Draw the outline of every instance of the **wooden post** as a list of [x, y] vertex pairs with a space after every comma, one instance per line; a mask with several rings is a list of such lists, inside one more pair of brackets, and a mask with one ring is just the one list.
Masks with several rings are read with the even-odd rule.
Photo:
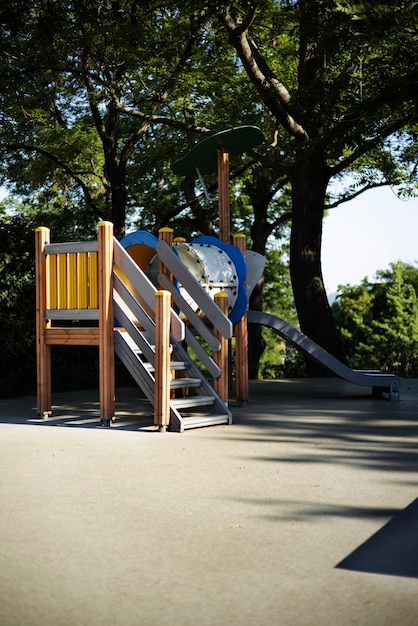
[[217, 152], [218, 174], [218, 199], [219, 221], [219, 239], [224, 243], [230, 243], [230, 213], [229, 180], [229, 152], [227, 148], [223, 147]]
[[[219, 377], [214, 379], [214, 389], [226, 405], [228, 402], [228, 347], [229, 341], [222, 336], [216, 328], [214, 330], [214, 334], [221, 344], [220, 350], [214, 353], [214, 361], [219, 366], [221, 373]], [[226, 316], [228, 313], [228, 297], [226, 293], [220, 292], [214, 295], [215, 301]]]
[[[235, 343], [235, 356], [236, 378], [236, 398], [238, 402], [243, 403], [248, 402], [249, 396], [248, 363], [248, 335], [247, 312], [245, 312], [241, 319], [234, 325]], [[241, 252], [245, 259], [246, 253], [246, 240], [245, 235], [238, 234], [233, 236], [233, 243]]]
[[113, 300], [113, 282], [112, 278], [113, 266], [113, 224], [109, 222], [100, 222], [98, 229], [98, 289], [99, 311], [99, 388], [101, 421], [108, 426], [114, 417], [115, 388], [114, 371], [114, 323]]
[[154, 405], [154, 424], [159, 427], [159, 431], [165, 431], [170, 422], [170, 326], [171, 304], [171, 295], [169, 291], [163, 290], [158, 290], [155, 295], [155, 368]]
[[47, 293], [49, 288], [48, 267], [47, 258], [45, 254], [45, 248], [50, 242], [50, 230], [45, 227], [38, 227], [35, 231], [35, 255], [36, 277], [36, 344], [37, 366], [37, 406], [38, 414], [44, 416], [51, 414], [51, 346], [46, 344], [46, 329], [51, 327], [51, 322], [46, 320], [45, 313], [47, 298]]
[[[165, 241], [170, 248], [172, 248], [173, 242], [173, 229], [166, 227], [159, 229], [159, 239]], [[173, 282], [173, 275], [168, 270], [164, 264], [160, 260], [159, 265], [159, 274], [165, 274], [169, 278], [170, 282]]]

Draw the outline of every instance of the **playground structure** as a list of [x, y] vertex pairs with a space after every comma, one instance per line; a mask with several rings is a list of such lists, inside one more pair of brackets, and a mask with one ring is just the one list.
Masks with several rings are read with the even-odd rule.
[[[236, 373], [236, 396], [240, 403], [248, 401], [248, 344], [246, 314], [246, 299], [243, 295], [244, 278], [241, 271], [237, 287], [240, 313], [234, 325], [229, 318], [229, 299], [227, 293], [219, 289], [212, 299], [172, 249], [172, 234], [170, 229], [162, 229], [156, 251], [159, 261], [158, 283], [164, 289], [159, 289], [150, 281], [141, 265], [147, 265], [156, 254], [149, 233], [140, 244], [140, 263], [135, 263], [135, 244], [129, 255], [114, 237], [112, 224], [104, 222], [99, 225], [98, 242], [51, 244], [49, 229], [41, 227], [36, 230], [37, 324], [38, 413], [45, 416], [51, 414], [51, 345], [98, 345], [99, 351], [100, 416], [103, 423], [109, 425], [114, 418], [114, 355], [115, 351], [154, 406], [154, 422], [162, 431], [168, 427], [175, 430], [220, 423], [230, 423], [231, 415], [228, 406], [228, 341], [235, 333]], [[171, 165], [179, 175], [197, 176], [205, 188], [202, 174], [217, 172], [220, 242], [230, 247], [229, 170], [229, 159], [261, 143], [263, 136], [258, 127], [244, 126], [217, 133], [200, 142], [183, 158]], [[239, 254], [245, 267], [245, 237], [237, 235], [234, 239], [236, 250], [232, 262], [235, 266]], [[192, 349], [213, 380], [213, 388], [190, 359], [187, 351]], [[203, 339], [213, 355], [209, 355], [196, 336]], [[197, 245], [211, 248], [214, 242], [201, 242]], [[173, 299], [183, 318], [170, 306]], [[64, 327], [56, 324], [68, 321], [72, 324]], [[199, 314], [189, 305], [194, 302]], [[88, 319], [89, 325], [81, 326]]]
[[[183, 245], [193, 251], [191, 258], [181, 259], [169, 228], [161, 230], [159, 239], [141, 231], [136, 237], [128, 237], [128, 244], [138, 240], [148, 242], [144, 244], [135, 243], [125, 249], [113, 236], [113, 225], [104, 221], [99, 225], [97, 242], [51, 243], [49, 229], [41, 227], [36, 230], [37, 317], [38, 414], [48, 416], [51, 412], [51, 346], [56, 345], [96, 345], [99, 350], [99, 381], [100, 415], [103, 424], [109, 425], [114, 418], [115, 397], [114, 374], [114, 358], [115, 352], [154, 407], [154, 423], [161, 430], [169, 429], [181, 432], [189, 428], [231, 423], [231, 414], [228, 407], [229, 366], [229, 341], [242, 320], [266, 326], [337, 376], [356, 384], [370, 386], [375, 395], [387, 394], [390, 400], [399, 400], [399, 379], [391, 374], [352, 371], [292, 326], [270, 314], [246, 310], [246, 299], [241, 289], [241, 303], [236, 311], [237, 300], [228, 297], [228, 281], [212, 285], [216, 293], [210, 293], [211, 273], [208, 267], [200, 277], [204, 279], [202, 285], [194, 268], [188, 269], [187, 263], [203, 265], [193, 246], [209, 250], [213, 257], [214, 249], [224, 260], [222, 268], [238, 265], [239, 284], [246, 278], [241, 269], [245, 258], [235, 249], [235, 264], [227, 252], [230, 246], [205, 240]], [[145, 272], [129, 253], [131, 246], [147, 267], [156, 259], [159, 267], [157, 279], [161, 289], [152, 283]], [[212, 385], [189, 357], [193, 351], [212, 379]], [[236, 386], [237, 401], [245, 402], [247, 389]], [[232, 290], [240, 290], [232, 271]], [[234, 311], [239, 323], [233, 324], [230, 317]], [[237, 373], [239, 368], [239, 352], [235, 351]], [[242, 237], [237, 236], [233, 239], [242, 245]], [[242, 379], [247, 375], [244, 361]], [[199, 339], [205, 341], [205, 349]]]
[[[156, 253], [161, 264], [158, 280], [166, 289], [157, 288], [113, 235], [113, 225], [103, 221], [99, 226], [98, 242], [64, 243], [50, 243], [49, 229], [41, 227], [36, 230], [38, 413], [47, 417], [51, 412], [51, 346], [56, 345], [96, 345], [99, 349], [99, 382], [100, 412], [102, 423], [109, 425], [114, 418], [114, 357], [116, 353], [154, 407], [154, 423], [162, 430], [169, 428], [180, 432], [188, 428], [231, 422], [231, 414], [228, 408], [228, 340], [233, 336], [233, 325], [228, 316], [228, 296], [223, 291], [210, 298], [165, 239], [171, 234], [166, 228], [160, 235], [165, 238], [158, 240]], [[190, 358], [188, 351], [193, 351], [213, 379], [212, 386]], [[197, 304], [199, 314], [189, 305], [190, 298]], [[187, 299], [178, 291], [179, 282]], [[205, 350], [197, 337], [206, 341]], [[172, 297], [178, 312], [171, 306]]]
[[[247, 310], [248, 295], [262, 274], [264, 261], [260, 255], [246, 250], [244, 235], [235, 235], [231, 246], [229, 224], [229, 155], [239, 154], [261, 142], [261, 131], [253, 127], [243, 127], [218, 133], [199, 143], [186, 156], [171, 165], [178, 174], [190, 176], [197, 174], [205, 190], [203, 175], [218, 170], [218, 194], [220, 238], [201, 237], [189, 243], [174, 241], [171, 228], [161, 229], [158, 238], [142, 231], [129, 234], [119, 243], [113, 236], [113, 225], [107, 221], [99, 224], [97, 242], [51, 243], [49, 228], [36, 228], [36, 318], [38, 401], [38, 413], [46, 417], [51, 414], [51, 346], [56, 345], [96, 345], [99, 350], [99, 382], [100, 416], [103, 424], [108, 425], [114, 420], [115, 402], [114, 359], [116, 353], [154, 408], [154, 424], [161, 430], [169, 429], [180, 432], [189, 428], [232, 423], [228, 406], [230, 338], [235, 337], [235, 392], [238, 403], [248, 402], [248, 322], [267, 326], [311, 358], [338, 376], [356, 384], [371, 386], [374, 394], [387, 394], [390, 400], [399, 400], [399, 381], [396, 376], [374, 372], [356, 372], [346, 367], [298, 331], [275, 316]], [[212, 380], [212, 385], [190, 357], [192, 351]]]

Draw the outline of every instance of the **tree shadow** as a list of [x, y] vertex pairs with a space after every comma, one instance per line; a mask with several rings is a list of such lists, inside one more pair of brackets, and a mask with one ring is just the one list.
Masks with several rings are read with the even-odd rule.
[[[237, 440], [272, 443], [277, 442], [276, 454], [257, 458], [264, 461], [292, 464], [314, 464], [318, 463], [353, 466], [371, 470], [409, 473], [418, 471], [418, 456], [417, 452], [418, 438], [418, 389], [416, 381], [404, 390], [401, 402], [393, 402], [374, 398], [368, 389], [359, 392], [355, 386], [334, 379], [310, 381], [302, 380], [268, 382], [257, 385], [248, 407], [232, 407], [233, 423], [241, 427]], [[236, 437], [233, 432], [225, 435], [228, 439]], [[282, 444], [289, 444], [289, 454]]]
[[418, 578], [418, 498], [402, 511], [398, 512], [388, 523], [338, 564], [336, 568], [367, 573], [380, 574], [405, 577]]
[[[85, 390], [81, 392], [64, 392], [53, 394], [52, 401], [52, 415], [45, 417], [37, 415], [36, 398], [20, 398], [0, 402], [0, 423], [22, 424], [53, 427], [80, 428], [94, 429], [105, 428], [102, 424], [100, 418], [100, 405], [97, 390]], [[129, 431], [156, 431], [154, 424], [153, 407], [136, 386], [117, 390], [115, 408], [115, 418], [110, 427], [111, 429]]]

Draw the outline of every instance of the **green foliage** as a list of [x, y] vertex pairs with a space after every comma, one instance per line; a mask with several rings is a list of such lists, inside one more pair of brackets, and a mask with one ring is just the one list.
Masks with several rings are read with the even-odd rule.
[[[276, 246], [270, 246], [267, 252], [264, 276], [264, 283], [263, 302], [265, 310], [280, 317], [296, 327], [298, 322], [293, 300], [288, 261], [288, 243], [279, 248], [276, 242]], [[272, 331], [263, 327], [262, 332], [265, 343], [265, 348], [260, 359], [259, 377], [263, 379], [275, 379], [295, 377], [302, 377], [306, 376], [305, 361], [298, 351], [289, 346]]]
[[[1, 280], [0, 303], [0, 323], [2, 330], [2, 358], [0, 364], [0, 397], [8, 397], [36, 394], [35, 294], [34, 231], [45, 219], [51, 230], [51, 241], [73, 241], [97, 238], [97, 229], [91, 225], [80, 223], [80, 214], [73, 215], [71, 210], [59, 210], [46, 204], [40, 213], [39, 207], [7, 203], [0, 203], [0, 272]], [[94, 387], [98, 387], [98, 348], [55, 346], [52, 351], [52, 375], [54, 391]]]
[[360, 286], [340, 286], [338, 298], [333, 304], [333, 313], [342, 336], [345, 350], [350, 366], [356, 369], [376, 369], [386, 372], [393, 372], [405, 377], [416, 377], [418, 373], [418, 267], [398, 262], [391, 265], [389, 270], [377, 272], [377, 282], [371, 283], [365, 279]]
[[0, 395], [4, 397], [10, 395], [23, 395], [27, 393], [33, 393], [36, 387], [35, 343], [34, 339], [35, 323], [35, 295], [33, 259], [34, 255], [34, 238], [27, 222], [18, 215], [11, 217], [6, 214], [3, 207], [0, 217], [0, 272], [1, 280], [0, 303], [0, 323], [2, 331], [2, 358], [0, 364], [0, 378], [1, 382]]
[[[211, 1], [162, 2], [67, 0], [3, 1], [0, 10], [0, 79], [0, 180], [26, 204], [18, 219], [29, 226], [49, 225], [55, 240], [93, 239], [99, 219], [112, 219], [119, 235], [127, 228], [141, 228], [154, 232], [168, 224], [185, 237], [217, 229], [217, 205], [202, 201], [187, 205], [196, 190], [192, 180], [188, 187], [171, 172], [170, 164], [209, 133], [240, 124], [256, 124], [264, 131], [265, 145], [231, 163], [233, 231], [244, 231], [252, 248], [264, 254], [271, 239], [287, 240], [290, 222], [297, 223], [296, 197], [304, 199], [307, 213], [294, 229], [309, 228], [305, 241], [298, 231], [292, 237], [293, 257], [320, 249], [320, 229], [327, 182], [350, 179], [339, 196], [327, 198], [331, 206], [376, 185], [394, 184], [407, 196], [416, 190], [417, 130], [416, 99], [417, 51], [417, 3], [411, 0], [394, 3], [390, 0], [297, 2], [286, 0], [239, 1], [233, 4]], [[285, 271], [270, 272], [268, 264], [264, 294], [264, 307], [292, 321], [293, 303], [289, 305], [290, 282]], [[303, 298], [309, 279], [294, 281], [299, 315], [314, 302]], [[13, 240], [18, 223], [2, 215], [2, 226]], [[322, 320], [323, 309], [305, 311], [305, 319]], [[3, 267], [13, 274], [19, 252], [16, 246], [14, 260]], [[13, 278], [6, 285], [7, 301], [13, 302]], [[313, 196], [319, 170], [325, 177], [317, 195]], [[319, 264], [305, 273], [320, 276]], [[25, 320], [25, 305], [16, 305]], [[273, 347], [272, 362], [279, 354], [279, 348]], [[24, 260], [29, 244], [20, 247]], [[308, 219], [315, 209], [317, 223]], [[308, 162], [321, 167], [301, 167]], [[247, 55], [240, 43], [248, 44]], [[326, 325], [321, 336], [329, 335]]]

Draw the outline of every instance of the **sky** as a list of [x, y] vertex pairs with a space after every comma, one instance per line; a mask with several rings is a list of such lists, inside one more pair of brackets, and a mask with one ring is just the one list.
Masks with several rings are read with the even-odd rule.
[[391, 262], [401, 261], [412, 264], [418, 264], [418, 198], [400, 201], [390, 188], [379, 188], [364, 193], [360, 196], [331, 210], [323, 222], [322, 263], [323, 276], [326, 290], [329, 296], [336, 293], [339, 284], [359, 285], [365, 276], [372, 281], [375, 277], [376, 271], [388, 269]]

